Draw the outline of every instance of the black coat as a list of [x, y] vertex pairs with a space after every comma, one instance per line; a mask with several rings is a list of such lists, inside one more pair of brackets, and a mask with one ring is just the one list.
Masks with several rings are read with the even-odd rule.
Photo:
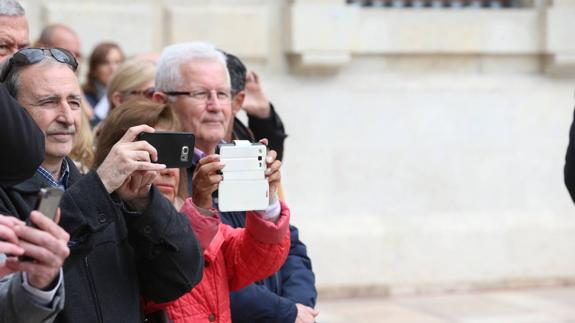
[[[55, 322], [85, 323], [96, 322], [110, 322], [131, 323], [141, 322], [140, 295], [159, 303], [173, 300], [186, 293], [202, 279], [203, 259], [199, 244], [186, 217], [177, 212], [167, 200], [153, 187], [151, 203], [143, 213], [137, 214], [128, 211], [106, 191], [97, 174], [93, 171], [82, 177], [69, 159], [71, 170], [68, 187], [60, 204], [62, 217], [60, 224], [71, 236], [69, 244], [71, 252], [64, 265], [64, 277], [66, 292], [66, 302], [64, 310], [58, 315]], [[42, 176], [36, 174], [30, 179], [13, 187], [1, 187], [0, 192], [0, 213], [14, 214], [25, 220], [35, 202], [38, 189], [48, 185]]]
[[574, 120], [571, 126], [569, 136], [569, 142], [568, 146], [565, 160], [564, 173], [564, 178], [565, 184], [573, 201], [575, 202], [575, 111], [574, 114]]
[[248, 115], [248, 122], [249, 128], [244, 125], [238, 118], [234, 118], [233, 133], [233, 139], [255, 141], [264, 138], [268, 138], [268, 148], [275, 150], [277, 153], [277, 160], [283, 160], [284, 142], [287, 135], [285, 132], [284, 126], [279, 116], [276, 112], [272, 104], [270, 102], [270, 107], [271, 109], [269, 117], [264, 119], [255, 117]]
[[0, 85], [0, 184], [9, 185], [23, 181], [31, 177], [42, 162], [44, 157], [44, 138], [43, 134], [26, 110], [19, 105], [8, 93], [3, 84]]

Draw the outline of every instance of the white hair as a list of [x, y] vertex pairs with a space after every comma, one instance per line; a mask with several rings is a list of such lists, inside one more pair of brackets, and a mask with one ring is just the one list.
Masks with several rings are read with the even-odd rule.
[[25, 15], [25, 11], [24, 9], [17, 1], [13, 0], [0, 0], [0, 15], [16, 17]]
[[183, 85], [183, 79], [181, 73], [181, 66], [192, 61], [215, 61], [222, 65], [225, 71], [228, 82], [229, 83], [230, 79], [226, 63], [226, 56], [212, 44], [200, 42], [189, 42], [167, 46], [162, 52], [157, 65], [155, 80], [155, 87], [157, 91], [172, 91], [177, 89], [177, 87]]

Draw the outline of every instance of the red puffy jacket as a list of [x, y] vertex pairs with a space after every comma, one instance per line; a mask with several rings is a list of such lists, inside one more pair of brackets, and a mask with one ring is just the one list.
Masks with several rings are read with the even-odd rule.
[[290, 212], [286, 205], [281, 201], [281, 213], [275, 224], [269, 221], [264, 220], [255, 212], [247, 212], [246, 224], [245, 228], [235, 228], [222, 224], [217, 211], [211, 210], [212, 216], [201, 215], [189, 198], [182, 208], [181, 212], [187, 215], [192, 225], [193, 230], [204, 249], [205, 266], [202, 280], [192, 290], [175, 301], [165, 304], [146, 303], [145, 312], [149, 313], [164, 307], [173, 323], [207, 322], [231, 323], [229, 292], [240, 289], [256, 281], [266, 278], [278, 270], [285, 261], [290, 248], [289, 225]]

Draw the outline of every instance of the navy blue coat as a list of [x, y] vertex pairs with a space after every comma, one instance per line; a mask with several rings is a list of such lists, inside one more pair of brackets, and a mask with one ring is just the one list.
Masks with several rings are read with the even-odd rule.
[[[315, 276], [312, 270], [311, 260], [307, 255], [306, 246], [299, 240], [298, 229], [290, 224], [290, 249], [287, 259], [278, 272], [262, 281], [257, 282], [230, 294], [232, 321], [236, 323], [294, 323], [297, 315], [296, 302], [313, 308], [316, 304], [317, 294], [315, 286]], [[222, 222], [235, 228], [245, 227], [245, 212], [220, 212]], [[190, 196], [192, 195], [192, 176], [195, 166], [188, 169], [188, 188]], [[213, 206], [217, 209], [217, 192], [213, 193]]]
[[[299, 303], [313, 308], [316, 304], [317, 292], [315, 286], [315, 276], [312, 270], [311, 261], [307, 255], [306, 246], [299, 240], [298, 229], [290, 224], [290, 231], [291, 245], [288, 257], [278, 272], [262, 281], [257, 282], [230, 294], [231, 302], [232, 322], [237, 323], [291, 323], [295, 322], [297, 311], [295, 304]], [[243, 227], [245, 223], [245, 212], [220, 212], [221, 218], [223, 222], [233, 227]]]

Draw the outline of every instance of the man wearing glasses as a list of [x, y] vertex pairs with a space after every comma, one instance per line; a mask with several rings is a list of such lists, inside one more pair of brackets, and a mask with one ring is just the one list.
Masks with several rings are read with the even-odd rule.
[[[217, 200], [212, 197], [223, 177], [220, 172], [224, 166], [215, 153], [217, 145], [223, 141], [233, 125], [232, 98], [230, 77], [227, 68], [225, 55], [211, 44], [201, 43], [183, 43], [166, 47], [163, 51], [157, 65], [154, 100], [170, 104], [178, 115], [184, 130], [194, 133], [196, 138], [194, 156], [194, 167], [188, 170], [188, 188], [195, 205], [201, 209], [209, 209], [217, 206]], [[276, 159], [276, 151], [269, 150], [265, 159], [267, 164], [266, 176], [269, 182], [270, 199], [267, 209], [257, 211], [265, 219], [277, 218], [288, 207], [277, 199], [277, 189], [281, 176], [272, 181], [270, 173], [280, 175], [281, 162]], [[210, 317], [217, 321], [225, 321], [226, 313], [214, 313]], [[246, 212], [239, 212], [244, 218]]]
[[177, 212], [173, 207], [151, 184], [164, 165], [151, 162], [157, 159], [157, 151], [145, 141], [134, 141], [140, 132], [153, 132], [154, 128], [144, 125], [129, 128], [123, 137], [111, 150], [99, 168], [82, 177], [68, 156], [80, 126], [82, 92], [74, 72], [78, 64], [72, 54], [62, 49], [25, 48], [13, 55], [0, 76], [9, 91], [29, 113], [46, 135], [46, 151], [44, 161], [32, 178], [11, 187], [0, 187], [0, 213], [14, 214], [23, 219], [36, 200], [36, 192], [43, 186], [58, 186], [66, 189], [61, 202], [61, 225], [70, 235], [70, 254], [64, 266], [64, 280], [66, 291], [66, 305], [53, 322], [141, 322], [139, 296], [161, 303], [174, 300], [191, 289], [201, 278], [203, 263], [198, 243], [186, 218]]

